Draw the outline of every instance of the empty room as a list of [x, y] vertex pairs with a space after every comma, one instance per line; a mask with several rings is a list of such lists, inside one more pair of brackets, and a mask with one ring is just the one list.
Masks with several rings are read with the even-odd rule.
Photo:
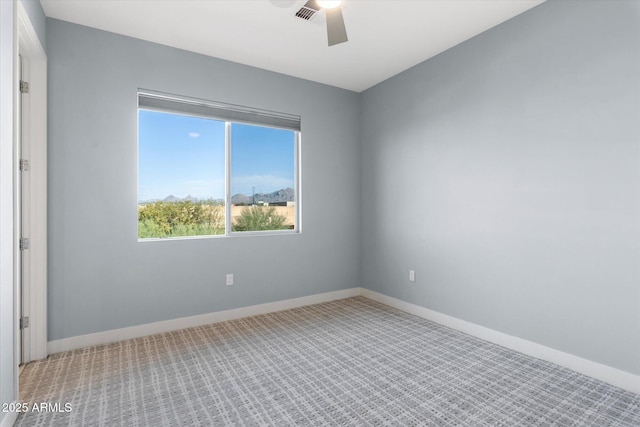
[[640, 426], [640, 0], [211, 0], [0, 0], [0, 427], [53, 426]]

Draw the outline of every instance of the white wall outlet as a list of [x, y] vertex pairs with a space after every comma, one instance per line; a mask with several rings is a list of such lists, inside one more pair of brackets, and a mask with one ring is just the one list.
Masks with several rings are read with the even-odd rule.
[[229, 286], [234, 284], [234, 275], [232, 274], [227, 274], [226, 277], [226, 285]]
[[409, 272], [409, 280], [410, 282], [414, 282], [416, 281], [415, 276], [415, 271], [410, 269]]

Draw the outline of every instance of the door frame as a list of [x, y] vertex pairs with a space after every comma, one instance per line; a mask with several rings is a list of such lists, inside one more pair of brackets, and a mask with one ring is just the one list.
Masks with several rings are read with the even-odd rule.
[[[19, 237], [27, 237], [30, 241], [28, 260], [18, 277], [23, 276], [24, 284], [17, 280], [15, 292], [17, 321], [16, 325], [17, 343], [20, 343], [20, 316], [29, 316], [29, 327], [24, 329], [24, 349], [19, 344], [16, 349], [18, 363], [25, 363], [47, 357], [47, 59], [45, 51], [22, 3], [17, 1], [17, 23], [18, 47], [15, 60], [20, 61], [19, 54], [26, 65], [25, 70], [29, 85], [29, 93], [22, 96], [23, 123], [22, 134], [22, 148], [29, 163], [29, 171], [20, 173], [19, 159], [15, 158], [15, 174], [30, 174], [25, 181], [29, 186], [26, 192], [28, 209], [23, 217], [20, 206], [14, 206], [15, 224], [25, 223], [25, 227], [29, 232], [29, 236], [16, 236], [18, 258], [22, 259], [19, 247]], [[20, 191], [20, 176], [15, 176], [15, 192]], [[16, 158], [21, 151], [19, 147], [15, 147]], [[20, 200], [20, 194], [14, 194], [14, 200]], [[21, 263], [19, 259], [15, 268], [20, 268]], [[24, 300], [20, 299], [20, 294], [24, 295]], [[20, 233], [19, 226], [15, 233]]]

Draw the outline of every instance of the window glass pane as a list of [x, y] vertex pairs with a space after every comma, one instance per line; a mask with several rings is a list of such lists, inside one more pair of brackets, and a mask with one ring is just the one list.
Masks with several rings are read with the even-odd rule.
[[296, 224], [295, 211], [295, 157], [296, 131], [233, 123], [231, 127], [231, 201], [232, 231], [252, 231], [294, 229]]
[[159, 238], [225, 234], [225, 123], [218, 120], [139, 109], [139, 118], [138, 238]]

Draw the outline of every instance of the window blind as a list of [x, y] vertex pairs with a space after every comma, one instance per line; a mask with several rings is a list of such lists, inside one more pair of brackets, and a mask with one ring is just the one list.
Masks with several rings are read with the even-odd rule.
[[234, 105], [191, 98], [182, 97], [150, 91], [140, 90], [138, 94], [138, 104], [139, 108], [161, 111], [182, 113], [227, 121], [261, 125], [299, 131], [301, 120], [300, 116]]

